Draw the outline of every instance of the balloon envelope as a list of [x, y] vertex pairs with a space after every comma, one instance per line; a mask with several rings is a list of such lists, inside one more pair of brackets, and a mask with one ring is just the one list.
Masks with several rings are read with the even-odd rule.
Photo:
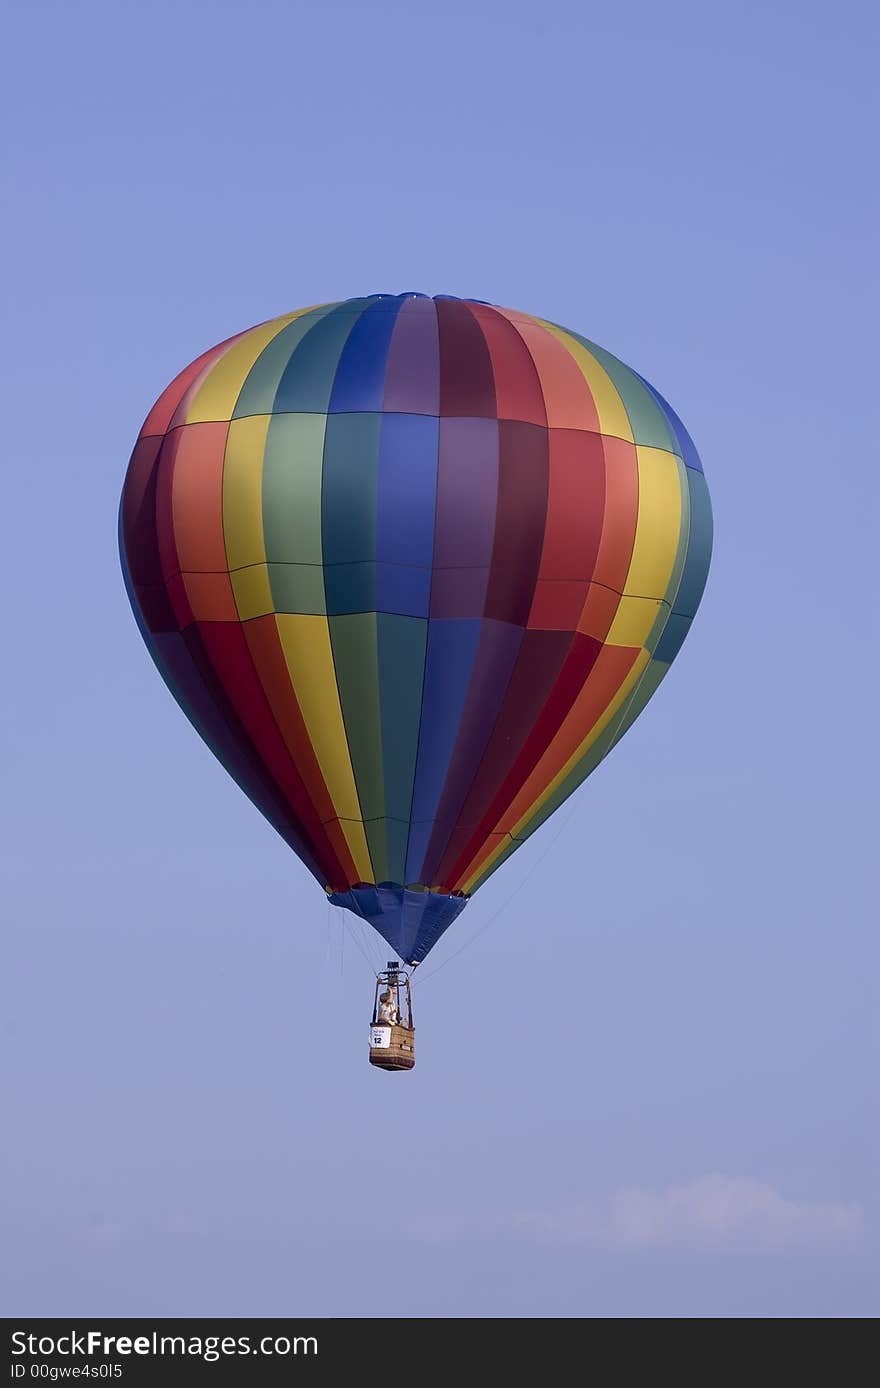
[[119, 543], [129, 596], [149, 651], [183, 710], [234, 778], [331, 896], [373, 924], [404, 960], [420, 961], [482, 883], [588, 776], [644, 707], [682, 644], [703, 592], [711, 550], [711, 511], [700, 459], [678, 416], [642, 377], [582, 336], [535, 317], [475, 301], [407, 294], [369, 296], [290, 313], [231, 338], [197, 358], [160, 396], [139, 433], [123, 488]]

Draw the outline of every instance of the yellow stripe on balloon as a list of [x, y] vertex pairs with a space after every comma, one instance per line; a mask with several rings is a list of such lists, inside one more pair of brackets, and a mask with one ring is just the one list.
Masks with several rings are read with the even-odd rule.
[[230, 423], [225, 450], [223, 473], [223, 528], [229, 570], [266, 563], [262, 506], [263, 467], [267, 436], [271, 415], [256, 415], [234, 420]]
[[677, 553], [682, 516], [682, 501], [679, 474], [679, 463], [674, 454], [657, 448], [638, 446], [637, 450], [638, 468], [638, 512], [634, 547], [624, 588], [624, 596], [661, 599], [665, 597]]
[[644, 641], [645, 646], [653, 653], [673, 609], [680, 585], [689, 546], [691, 519], [690, 499], [686, 468], [681, 459], [676, 458], [679, 485], [680, 507], [681, 507], [678, 543], [665, 596], [666, 600], [659, 609], [656, 621]]
[[263, 564], [237, 569], [230, 574], [230, 578], [239, 619], [242, 622], [274, 612], [274, 602], [269, 579], [267, 566]]
[[642, 646], [647, 639], [658, 617], [664, 613], [668, 616], [668, 608], [658, 599], [625, 596], [620, 600], [611, 626], [605, 639], [605, 645], [624, 647]]
[[266, 564], [262, 512], [262, 485], [264, 454], [270, 415], [232, 420], [228, 431], [223, 473], [223, 524], [225, 548], [237, 610], [241, 621], [268, 614], [275, 609]]
[[299, 614], [276, 614], [276, 624], [294, 692], [325, 782], [361, 880], [366, 882], [373, 881], [373, 870], [364, 829], [337, 686], [328, 620], [325, 615]]
[[307, 308], [287, 314], [256, 327], [246, 334], [226, 352], [207, 375], [190, 402], [186, 423], [230, 420], [246, 377], [265, 348], [288, 324], [312, 310]]
[[[599, 719], [565, 764], [509, 832], [509, 839], [521, 838], [523, 831], [566, 778], [586, 755], [634, 691], [651, 658], [647, 651], [641, 650], [627, 676]], [[504, 850], [508, 842], [508, 835], [484, 856], [479, 856], [466, 868], [467, 877], [459, 879], [455, 889], [470, 895], [475, 888], [475, 884], [486, 875], [487, 871]]]
[[537, 320], [564, 345], [577, 364], [586, 380], [596, 406], [601, 432], [633, 442], [632, 427], [626, 409], [614, 383], [599, 361], [575, 338], [563, 329], [545, 320]]

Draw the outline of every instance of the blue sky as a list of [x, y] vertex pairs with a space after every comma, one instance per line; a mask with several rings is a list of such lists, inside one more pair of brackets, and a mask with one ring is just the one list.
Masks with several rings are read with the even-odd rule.
[[[876, 921], [873, 558], [875, 344], [870, 140], [875, 22], [865, 4], [586, 4], [448, 3], [434, 13], [410, 4], [166, 3], [135, 7], [85, 2], [19, 8], [4, 64], [7, 326], [2, 345], [7, 460], [2, 521], [6, 576], [2, 757], [4, 1143], [0, 1299], [8, 1315], [388, 1314], [373, 1275], [393, 1208], [396, 1245], [412, 1275], [398, 1291], [401, 1316], [863, 1316], [877, 1313]], [[420, 1064], [409, 1078], [372, 1072], [364, 1054], [371, 987], [362, 926], [329, 911], [313, 881], [200, 744], [155, 675], [128, 609], [116, 558], [116, 505], [128, 454], [147, 407], [178, 368], [225, 335], [296, 306], [354, 294], [411, 289], [477, 296], [570, 324], [645, 373], [682, 415], [703, 455], [716, 513], [716, 551], [705, 600], [687, 644], [648, 711], [582, 791], [491, 880], [425, 965], [416, 995]]]

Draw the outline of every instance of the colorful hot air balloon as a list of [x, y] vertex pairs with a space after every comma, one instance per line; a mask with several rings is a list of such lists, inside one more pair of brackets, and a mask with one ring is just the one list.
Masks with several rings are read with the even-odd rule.
[[643, 378], [585, 338], [550, 322], [479, 301], [405, 294], [368, 296], [289, 313], [221, 343], [188, 366], [159, 397], [139, 435], [125, 480], [120, 519], [122, 564], [132, 605], [150, 654], [186, 714], [229, 771], [331, 897], [370, 922], [405, 961], [419, 963], [482, 883], [589, 775], [642, 710], [680, 648], [700, 601], [711, 553], [711, 510], [699, 456], [677, 415]]

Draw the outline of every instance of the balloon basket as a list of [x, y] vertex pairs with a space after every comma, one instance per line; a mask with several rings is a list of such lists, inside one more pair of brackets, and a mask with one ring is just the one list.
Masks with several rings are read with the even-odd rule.
[[391, 1071], [412, 1069], [415, 1065], [414, 1044], [414, 1030], [403, 1026], [396, 1025], [388, 1027], [371, 1027], [370, 1063], [379, 1068]]
[[415, 1064], [415, 1031], [413, 1018], [410, 979], [393, 960], [377, 977], [374, 998], [373, 1014], [370, 1029], [370, 1064], [387, 1071], [411, 1070]]

